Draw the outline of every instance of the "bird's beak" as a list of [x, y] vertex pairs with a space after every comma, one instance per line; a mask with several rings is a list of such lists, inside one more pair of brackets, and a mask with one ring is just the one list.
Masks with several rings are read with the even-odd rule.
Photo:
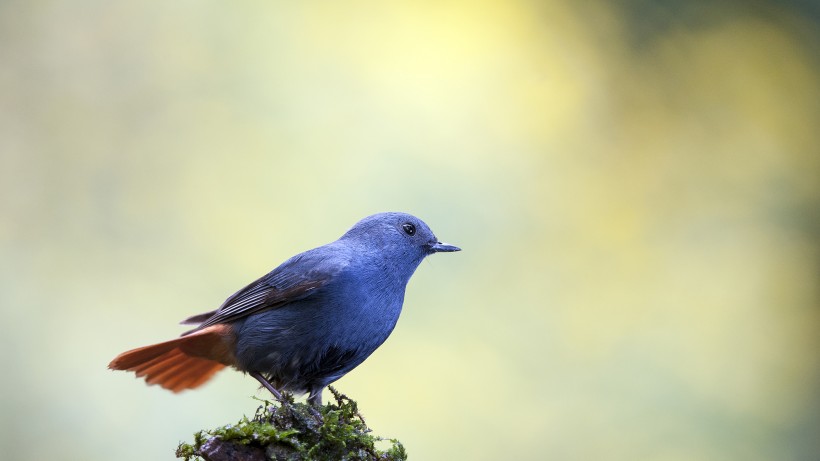
[[429, 248], [431, 253], [442, 252], [451, 252], [462, 251], [459, 247], [440, 242], [435, 242], [431, 244], [430, 243]]

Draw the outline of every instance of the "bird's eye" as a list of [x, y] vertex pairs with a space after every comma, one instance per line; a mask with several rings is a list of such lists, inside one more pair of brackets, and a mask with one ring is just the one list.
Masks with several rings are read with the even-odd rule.
[[402, 228], [406, 234], [412, 236], [416, 233], [416, 229], [414, 225], [409, 223], [402, 224]]

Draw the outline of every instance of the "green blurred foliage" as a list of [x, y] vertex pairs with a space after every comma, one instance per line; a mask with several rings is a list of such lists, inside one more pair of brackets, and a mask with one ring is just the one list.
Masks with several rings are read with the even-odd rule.
[[412, 459], [809, 460], [820, 454], [820, 289], [820, 184], [820, 27], [813, 3], [591, 1], [365, 2], [132, 2], [13, 0], [0, 3], [0, 306], [0, 358], [0, 444], [4, 459], [172, 459], [175, 446], [200, 428], [217, 426], [254, 411], [255, 380], [226, 371], [203, 389], [176, 396], [104, 368], [113, 356], [125, 349], [173, 337], [182, 331], [175, 321], [210, 308], [292, 254], [333, 240], [363, 215], [392, 209], [413, 212], [427, 221], [442, 240], [464, 247], [460, 254], [435, 256], [420, 268], [409, 287], [403, 317], [389, 342], [336, 386], [359, 401], [375, 431], [402, 439]]

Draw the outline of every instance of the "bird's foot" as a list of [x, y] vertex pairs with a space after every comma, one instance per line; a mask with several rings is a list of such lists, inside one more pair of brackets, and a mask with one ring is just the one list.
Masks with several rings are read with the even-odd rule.
[[319, 423], [320, 425], [324, 424], [324, 419], [322, 415], [316, 407], [309, 403], [308, 408], [310, 412], [318, 424]]

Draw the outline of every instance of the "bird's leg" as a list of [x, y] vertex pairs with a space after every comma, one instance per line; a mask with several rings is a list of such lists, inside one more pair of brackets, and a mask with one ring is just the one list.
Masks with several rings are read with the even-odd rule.
[[314, 417], [316, 417], [319, 422], [323, 421], [321, 414], [318, 410], [322, 405], [322, 391], [325, 387], [321, 387], [317, 389], [315, 388], [311, 389], [310, 394], [307, 400], [308, 406], [310, 410]]
[[[276, 388], [263, 376], [258, 372], [248, 372], [251, 376], [259, 381], [266, 389], [270, 391], [281, 404], [287, 406], [292, 412], [293, 410], [290, 404]], [[318, 412], [309, 399], [308, 402], [309, 403], [308, 407], [312, 415], [320, 424], [323, 423], [323, 419], [320, 413]], [[321, 405], [321, 392], [319, 395], [319, 405]]]
[[282, 394], [265, 378], [261, 374], [257, 372], [249, 372], [250, 376], [256, 379], [268, 390], [269, 390], [280, 403], [285, 404], [287, 403]]
[[311, 392], [307, 400], [308, 404], [315, 407], [322, 407], [322, 389], [317, 390], [319, 391], [314, 390]]

